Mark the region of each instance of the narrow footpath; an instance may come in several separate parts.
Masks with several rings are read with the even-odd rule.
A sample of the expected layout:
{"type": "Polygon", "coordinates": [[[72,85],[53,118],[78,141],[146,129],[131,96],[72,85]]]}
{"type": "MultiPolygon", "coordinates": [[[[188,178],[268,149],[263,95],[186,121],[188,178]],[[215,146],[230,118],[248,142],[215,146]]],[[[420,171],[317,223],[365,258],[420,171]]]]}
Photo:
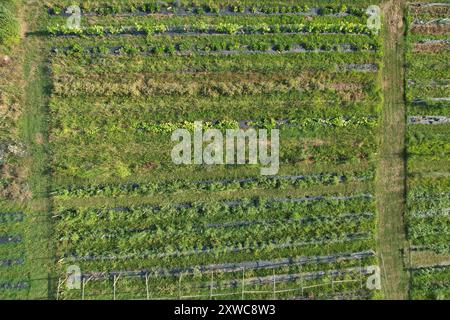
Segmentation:
{"type": "Polygon", "coordinates": [[[405,120],[404,81],[404,58],[405,42],[404,35],[403,10],[406,3],[402,0],[390,0],[383,4],[385,48],[383,83],[384,97],[384,105],[381,123],[381,145],[376,192],[378,201],[379,221],[378,244],[382,275],[382,287],[386,299],[408,299],[408,276],[403,263],[403,250],[406,246],[406,233],[404,220],[406,192],[406,169],[405,136],[406,125],[405,120]]]}

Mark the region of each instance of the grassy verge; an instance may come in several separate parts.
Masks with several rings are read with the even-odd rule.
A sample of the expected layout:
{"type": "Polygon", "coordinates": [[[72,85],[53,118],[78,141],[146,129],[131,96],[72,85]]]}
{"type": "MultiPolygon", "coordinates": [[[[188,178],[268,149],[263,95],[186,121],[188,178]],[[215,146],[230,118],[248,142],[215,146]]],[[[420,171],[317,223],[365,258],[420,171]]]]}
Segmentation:
{"type": "Polygon", "coordinates": [[[403,9],[404,1],[391,1],[384,3],[383,9],[385,22],[384,75],[384,105],[381,129],[381,145],[377,184],[377,193],[379,216],[379,249],[383,274],[383,286],[386,299],[407,299],[408,275],[404,272],[403,257],[403,252],[406,240],[404,219],[406,190],[405,185],[405,114],[403,83],[403,60],[404,56],[403,19],[403,9]]]}
{"type": "MultiPolygon", "coordinates": [[[[49,89],[49,83],[45,61],[42,39],[27,36],[27,29],[35,26],[29,26],[23,26],[24,30],[23,50],[25,54],[24,63],[24,76],[27,81],[24,100],[24,109],[20,127],[23,141],[27,144],[30,156],[29,163],[31,170],[28,182],[33,193],[33,199],[28,203],[27,224],[25,235],[27,248],[28,270],[30,281],[29,299],[47,299],[52,297],[51,282],[51,273],[53,262],[53,253],[51,240],[51,230],[50,203],[48,199],[49,178],[49,172],[47,148],[47,100],[49,89]]],[[[39,16],[39,11],[31,6],[22,14],[26,17],[22,23],[23,24],[27,21],[38,23],[42,20],[39,16]]]]}

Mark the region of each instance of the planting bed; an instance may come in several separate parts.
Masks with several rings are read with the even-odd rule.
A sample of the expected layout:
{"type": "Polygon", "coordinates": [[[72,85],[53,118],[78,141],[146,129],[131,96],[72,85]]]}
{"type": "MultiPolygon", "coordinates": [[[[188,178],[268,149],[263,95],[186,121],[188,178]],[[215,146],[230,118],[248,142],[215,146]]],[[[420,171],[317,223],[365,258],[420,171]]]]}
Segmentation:
{"type": "MultiPolygon", "coordinates": [[[[449,3],[420,6],[413,4],[409,7],[408,20],[410,28],[407,38],[408,42],[408,50],[407,55],[408,65],[406,77],[409,122],[407,135],[408,161],[408,193],[407,197],[408,209],[407,213],[408,233],[411,250],[438,253],[442,258],[434,257],[435,261],[440,264],[446,262],[445,254],[449,253],[450,233],[450,218],[448,211],[450,204],[450,140],[448,119],[450,115],[449,58],[447,45],[450,38],[450,32],[442,21],[450,18],[449,3]]],[[[448,268],[432,267],[415,269],[411,270],[411,298],[424,299],[446,299],[450,297],[448,287],[448,268]]]]}

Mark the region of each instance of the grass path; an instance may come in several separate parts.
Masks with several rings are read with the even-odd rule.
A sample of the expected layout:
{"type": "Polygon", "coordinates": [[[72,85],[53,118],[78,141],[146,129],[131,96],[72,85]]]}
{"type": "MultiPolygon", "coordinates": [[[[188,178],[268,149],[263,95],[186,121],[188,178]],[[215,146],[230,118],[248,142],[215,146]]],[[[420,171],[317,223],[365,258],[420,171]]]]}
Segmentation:
{"type": "Polygon", "coordinates": [[[49,90],[48,70],[45,61],[45,56],[41,54],[46,51],[39,38],[27,36],[28,28],[35,28],[35,24],[39,23],[38,10],[30,6],[23,9],[21,22],[22,44],[24,55],[24,77],[27,81],[25,88],[23,115],[20,121],[20,128],[22,140],[26,142],[30,155],[30,173],[28,181],[34,197],[28,202],[26,234],[28,270],[28,276],[30,280],[28,299],[48,299],[53,297],[52,286],[52,271],[54,267],[54,253],[52,240],[52,220],[50,216],[50,203],[48,195],[49,181],[50,183],[47,143],[47,130],[48,123],[47,110],[49,90]]]}
{"type": "Polygon", "coordinates": [[[382,260],[383,288],[386,299],[408,299],[408,278],[403,266],[403,251],[406,241],[404,217],[406,193],[405,174],[405,132],[406,128],[403,82],[404,49],[403,0],[390,0],[383,5],[385,32],[385,49],[383,82],[384,96],[384,108],[382,117],[380,161],[378,170],[377,189],[379,216],[379,225],[378,240],[380,256],[382,260]]]}

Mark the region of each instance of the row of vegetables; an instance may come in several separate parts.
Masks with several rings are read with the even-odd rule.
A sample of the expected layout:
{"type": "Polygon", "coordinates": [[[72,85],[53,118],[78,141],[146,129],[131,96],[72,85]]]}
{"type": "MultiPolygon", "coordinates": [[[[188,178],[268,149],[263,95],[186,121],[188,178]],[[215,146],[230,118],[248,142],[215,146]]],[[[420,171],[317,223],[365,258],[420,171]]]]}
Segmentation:
{"type": "MultiPolygon", "coordinates": [[[[448,170],[450,161],[450,137],[448,124],[436,122],[436,124],[409,124],[407,134],[408,160],[408,178],[407,213],[408,235],[413,250],[426,252],[433,251],[445,256],[449,251],[450,235],[450,216],[448,210],[450,206],[450,179],[448,170]]],[[[433,25],[437,25],[439,17],[450,17],[449,7],[445,4],[430,6],[424,6],[410,5],[407,20],[411,28],[407,36],[408,44],[407,60],[406,87],[408,107],[408,116],[435,116],[442,117],[449,116],[450,104],[445,98],[449,97],[448,50],[446,43],[450,38],[450,34],[441,32],[439,28],[433,29],[433,25]],[[419,26],[427,22],[428,30],[419,26]]],[[[448,267],[424,267],[411,270],[411,299],[448,299],[450,295],[450,279],[448,267]]]]}

